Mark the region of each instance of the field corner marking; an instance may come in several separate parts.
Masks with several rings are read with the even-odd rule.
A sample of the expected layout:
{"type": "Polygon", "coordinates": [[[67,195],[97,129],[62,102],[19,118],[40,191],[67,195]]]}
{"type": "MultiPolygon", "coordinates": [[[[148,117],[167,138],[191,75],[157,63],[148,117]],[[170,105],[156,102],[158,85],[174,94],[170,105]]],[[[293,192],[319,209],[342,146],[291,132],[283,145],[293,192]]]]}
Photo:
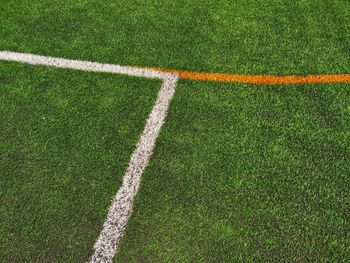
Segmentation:
{"type": "Polygon", "coordinates": [[[123,177],[122,185],[117,192],[113,199],[108,211],[107,217],[99,236],[93,247],[93,253],[88,262],[112,262],[114,256],[117,250],[119,242],[124,232],[128,219],[132,212],[133,208],[133,202],[139,188],[141,177],[153,152],[157,138],[161,128],[165,121],[168,109],[171,101],[175,93],[175,89],[180,76],[175,73],[163,72],[148,68],[139,68],[114,64],[104,64],[95,62],[76,60],[54,57],[0,50],[0,60],[17,62],[34,65],[39,65],[60,68],[71,69],[92,72],[100,72],[120,74],[139,77],[160,79],[163,81],[155,103],[147,119],[145,127],[133,153],[132,154],[126,171],[123,177]]]}

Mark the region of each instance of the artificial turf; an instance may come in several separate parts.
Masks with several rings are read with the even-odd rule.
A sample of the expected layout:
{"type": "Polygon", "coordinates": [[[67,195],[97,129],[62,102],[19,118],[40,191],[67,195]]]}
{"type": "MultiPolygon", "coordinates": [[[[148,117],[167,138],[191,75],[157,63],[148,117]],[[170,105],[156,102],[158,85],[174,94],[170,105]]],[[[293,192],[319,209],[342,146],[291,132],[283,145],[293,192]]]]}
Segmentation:
{"type": "MultiPolygon", "coordinates": [[[[122,262],[218,262],[245,261],[349,261],[349,171],[350,156],[349,149],[349,84],[306,85],[275,87],[204,82],[180,81],[168,119],[157,143],[154,157],[144,175],[134,211],[116,259],[122,262]]],[[[106,215],[106,209],[119,184],[129,158],[160,86],[160,82],[105,74],[85,73],[0,62],[0,261],[86,261],[106,215]]],[[[163,0],[127,1],[67,0],[63,1],[25,0],[1,0],[0,5],[0,50],[6,50],[103,62],[196,71],[251,74],[286,74],[350,73],[350,2],[341,0],[329,1],[308,0],[198,1],[163,0]]]]}
{"type": "Polygon", "coordinates": [[[143,79],[107,74],[88,73],[26,65],[10,62],[0,62],[0,209],[0,262],[85,262],[91,254],[92,247],[99,234],[106,216],[108,207],[119,186],[131,154],[142,131],[160,87],[160,81],[143,79]]]}
{"type": "Polygon", "coordinates": [[[78,0],[53,1],[33,0],[2,0],[0,4],[1,14],[0,49],[41,54],[51,56],[56,56],[129,65],[150,66],[197,71],[254,74],[280,74],[344,73],[349,71],[350,65],[349,55],[350,39],[350,5],[348,1],[338,0],[332,1],[306,0],[302,1],[258,0],[249,1],[243,0],[232,1],[228,0],[218,2],[206,0],[197,1],[171,0],[140,0],[134,1],[122,0],[118,1],[78,0]]]}
{"type": "Polygon", "coordinates": [[[350,258],[350,226],[349,221],[350,189],[350,84],[327,85],[261,86],[181,81],[177,88],[177,93],[158,141],[154,155],[143,177],[142,186],[136,198],[135,208],[115,262],[320,262],[347,262],[350,258]]]}

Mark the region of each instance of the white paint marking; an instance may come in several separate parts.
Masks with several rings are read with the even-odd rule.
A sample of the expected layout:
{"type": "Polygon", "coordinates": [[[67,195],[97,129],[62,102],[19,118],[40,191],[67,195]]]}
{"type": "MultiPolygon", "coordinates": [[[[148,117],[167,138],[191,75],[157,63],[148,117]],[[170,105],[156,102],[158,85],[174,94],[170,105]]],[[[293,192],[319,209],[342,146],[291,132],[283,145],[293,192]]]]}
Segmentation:
{"type": "Polygon", "coordinates": [[[123,182],[121,187],[114,198],[110,207],[105,223],[98,239],[94,246],[94,253],[91,257],[89,262],[93,263],[98,262],[111,262],[115,254],[119,242],[125,229],[128,219],[132,212],[134,199],[139,187],[142,175],[153,152],[156,140],[162,125],[164,123],[169,105],[175,91],[176,84],[178,77],[174,76],[165,80],[160,91],[155,105],[150,114],[139,142],[130,159],[129,165],[123,178],[123,182]]]}
{"type": "Polygon", "coordinates": [[[60,68],[65,68],[85,71],[100,72],[122,74],[133,76],[149,78],[156,78],[165,80],[167,78],[174,74],[171,74],[161,72],[151,69],[139,68],[127,66],[123,66],[114,64],[104,64],[95,62],[75,60],[61,58],[36,55],[24,53],[20,53],[7,51],[0,51],[0,60],[13,61],[20,62],[28,64],[37,65],[42,65],[60,68]]]}
{"type": "Polygon", "coordinates": [[[127,224],[128,219],[133,210],[134,199],[138,191],[143,173],[153,152],[158,135],[165,120],[170,103],[173,97],[179,76],[174,74],[160,72],[150,69],[144,69],[118,65],[95,63],[97,62],[82,61],[51,57],[22,53],[4,51],[0,51],[0,60],[13,61],[36,65],[43,65],[60,68],[66,68],[87,71],[113,73],[149,78],[158,78],[164,80],[158,95],[157,100],[149,116],[145,127],[138,143],[132,155],[127,169],[123,178],[122,185],[113,199],[101,232],[93,248],[93,253],[88,262],[95,263],[99,262],[108,263],[112,261],[124,232],[127,224]]]}

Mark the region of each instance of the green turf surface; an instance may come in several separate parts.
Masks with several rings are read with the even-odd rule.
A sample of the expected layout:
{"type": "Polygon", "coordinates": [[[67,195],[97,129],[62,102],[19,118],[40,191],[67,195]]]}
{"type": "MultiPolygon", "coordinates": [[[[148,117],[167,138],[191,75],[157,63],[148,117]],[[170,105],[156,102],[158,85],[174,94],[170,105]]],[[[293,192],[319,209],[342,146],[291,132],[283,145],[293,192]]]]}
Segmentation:
{"type": "Polygon", "coordinates": [[[107,209],[119,186],[131,154],[141,133],[160,87],[161,81],[107,74],[88,73],[18,64],[10,62],[0,62],[0,225],[0,262],[86,262],[91,253],[93,245],[98,236],[107,213],[107,209]]]}
{"type": "Polygon", "coordinates": [[[333,1],[321,0],[287,1],[273,0],[235,1],[225,0],[220,2],[207,0],[200,1],[166,0],[157,1],[153,0],[122,1],[74,0],[56,1],[32,0],[2,0],[0,4],[1,15],[0,49],[66,57],[132,65],[156,66],[177,69],[239,73],[270,74],[344,73],[349,71],[350,65],[349,55],[350,51],[350,1],[338,0],[333,1]]]}
{"type": "Polygon", "coordinates": [[[350,260],[350,216],[349,212],[350,198],[350,88],[350,84],[329,85],[279,86],[275,87],[181,81],[167,119],[157,143],[154,155],[144,175],[140,190],[136,198],[135,210],[129,221],[129,225],[116,258],[118,262],[314,262],[345,262],[350,260]]]}
{"type": "MultiPolygon", "coordinates": [[[[350,84],[344,84],[273,87],[202,82],[181,81],[168,119],[157,143],[155,155],[145,173],[134,212],[116,258],[121,262],[203,262],[266,261],[350,261],[349,241],[350,135],[350,84]]],[[[0,261],[63,261],[86,261],[106,215],[106,209],[119,184],[129,158],[159,89],[160,82],[105,74],[85,73],[0,62],[0,261]]],[[[35,0],[1,0],[0,5],[0,50],[6,50],[112,63],[212,72],[255,74],[277,74],[350,73],[350,2],[342,0],[329,1],[323,0],[183,1],[163,0],[159,1],[35,0]]]]}

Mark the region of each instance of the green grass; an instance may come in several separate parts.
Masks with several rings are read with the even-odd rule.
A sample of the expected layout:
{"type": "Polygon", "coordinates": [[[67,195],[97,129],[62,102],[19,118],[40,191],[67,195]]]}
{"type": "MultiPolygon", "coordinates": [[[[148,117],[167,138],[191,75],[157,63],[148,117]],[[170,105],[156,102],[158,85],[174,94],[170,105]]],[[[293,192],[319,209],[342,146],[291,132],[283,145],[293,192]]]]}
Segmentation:
{"type": "Polygon", "coordinates": [[[56,1],[31,0],[19,0],[15,1],[2,0],[0,4],[2,24],[0,34],[0,49],[36,53],[47,55],[133,65],[155,66],[178,69],[227,72],[235,73],[272,74],[342,73],[349,70],[350,64],[348,57],[350,45],[350,5],[348,1],[305,0],[301,1],[288,0],[284,1],[276,0],[233,1],[227,0],[216,2],[205,0],[201,1],[167,0],[158,1],[152,0],[122,1],[74,0],[56,1]]]}
{"type": "Polygon", "coordinates": [[[160,81],[146,80],[108,74],[85,73],[59,69],[51,69],[14,63],[0,62],[0,219],[0,258],[2,262],[84,262],[90,256],[92,247],[99,234],[106,216],[108,207],[119,186],[131,154],[142,131],[160,86],[160,81]]]}
{"type": "Polygon", "coordinates": [[[349,214],[350,196],[349,192],[350,182],[350,84],[307,86],[282,86],[277,87],[193,82],[183,81],[179,85],[166,123],[158,140],[155,153],[143,177],[141,188],[136,199],[135,209],[115,262],[268,262],[316,262],[347,262],[350,258],[349,240],[350,236],[349,214]]]}
{"type": "MultiPolygon", "coordinates": [[[[116,259],[122,262],[224,262],[247,261],[349,261],[350,153],[350,84],[282,86],[274,87],[203,82],[180,81],[168,118],[157,142],[154,156],[144,175],[134,211],[116,259]]],[[[105,74],[87,73],[0,62],[0,261],[86,262],[106,214],[106,209],[120,182],[125,168],[160,86],[160,82],[105,74]]],[[[0,49],[128,65],[153,66],[197,71],[254,74],[277,74],[350,73],[350,1],[303,0],[203,1],[166,0],[128,1],[66,0],[62,1],[26,0],[1,0],[0,5],[0,49]]]]}

